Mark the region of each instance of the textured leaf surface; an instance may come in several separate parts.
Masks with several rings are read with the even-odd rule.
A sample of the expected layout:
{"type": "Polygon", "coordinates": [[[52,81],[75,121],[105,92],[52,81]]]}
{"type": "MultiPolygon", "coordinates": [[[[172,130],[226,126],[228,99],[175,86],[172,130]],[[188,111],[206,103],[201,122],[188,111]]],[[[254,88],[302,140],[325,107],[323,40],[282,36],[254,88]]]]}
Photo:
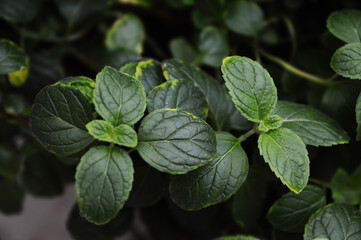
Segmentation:
{"type": "Polygon", "coordinates": [[[269,210],[267,217],[268,219],[274,227],[288,232],[303,232],[304,227],[308,220],[311,215],[326,204],[326,195],[325,191],[319,187],[312,185],[307,185],[301,193],[297,194],[290,192],[284,195],[274,203],[272,207],[269,210]]]}
{"type": "Polygon", "coordinates": [[[290,130],[282,128],[274,130],[261,134],[258,141],[258,146],[261,154],[269,165],[271,169],[282,182],[284,184],[291,190],[297,193],[301,192],[308,182],[309,172],[309,160],[307,151],[305,145],[299,137],[290,130]]]}
{"type": "Polygon", "coordinates": [[[138,142],[137,149],[144,160],[149,164],[160,171],[172,174],[182,174],[199,167],[207,163],[212,160],[216,153],[216,137],[214,132],[210,126],[200,119],[188,113],[178,110],[164,109],[160,109],[154,111],[145,117],[141,123],[138,132],[138,142]]]}
{"type": "Polygon", "coordinates": [[[338,240],[342,239],[353,240],[357,240],[361,239],[361,216],[358,210],[352,206],[348,205],[334,203],[326,206],[318,211],[310,218],[308,223],[305,228],[304,240],[313,240],[317,238],[332,240],[338,240]]]}
{"type": "Polygon", "coordinates": [[[82,157],[78,166],[75,178],[76,178],[77,201],[81,212],[87,220],[99,224],[104,224],[108,222],[117,215],[119,211],[123,206],[128,197],[132,186],[133,178],[133,167],[132,162],[127,152],[119,148],[102,146],[92,148],[82,157]]]}
{"type": "Polygon", "coordinates": [[[15,72],[27,66],[25,53],[13,43],[10,41],[1,38],[0,43],[0,74],[7,74],[13,72],[15,72]]]}
{"type": "Polygon", "coordinates": [[[129,126],[124,124],[119,125],[115,127],[103,120],[94,120],[92,121],[86,125],[86,127],[91,135],[95,138],[99,140],[114,143],[125,146],[130,147],[135,147],[137,144],[137,135],[135,131],[129,126]]]}
{"type": "Polygon", "coordinates": [[[150,93],[148,99],[148,111],[151,112],[157,109],[166,108],[177,109],[185,111],[191,113],[196,116],[205,119],[207,116],[208,111],[208,107],[207,102],[203,93],[191,82],[187,81],[183,81],[173,80],[174,81],[169,81],[153,89],[150,93]]]}
{"type": "Polygon", "coordinates": [[[138,54],[142,54],[142,45],[145,35],[143,25],[139,18],[133,15],[129,14],[125,14],[122,18],[116,21],[112,26],[107,33],[105,43],[107,49],[111,51],[120,49],[135,52],[138,54]]]}
{"type": "Polygon", "coordinates": [[[234,57],[228,57],[223,60],[222,71],[228,89],[237,108],[248,120],[256,122],[266,117],[271,113],[275,106],[277,101],[277,90],[271,77],[267,71],[258,63],[246,57],[232,56],[234,57]]]}
{"type": "Polygon", "coordinates": [[[356,104],[355,113],[356,111],[356,121],[357,123],[356,138],[359,142],[361,139],[361,92],[357,99],[356,104]]]}
{"type": "Polygon", "coordinates": [[[271,115],[262,120],[261,121],[259,125],[259,130],[267,132],[269,130],[277,129],[281,127],[283,122],[283,120],[280,116],[276,115],[271,115]]]}
{"type": "Polygon", "coordinates": [[[283,101],[278,101],[275,109],[272,114],[278,115],[283,118],[283,122],[282,127],[287,128],[291,130],[301,138],[304,143],[308,145],[319,146],[330,146],[336,144],[348,143],[349,138],[347,134],[340,126],[337,122],[326,115],[320,111],[308,106],[291,102],[283,101]]]}
{"type": "Polygon", "coordinates": [[[22,23],[31,20],[34,16],[38,7],[39,0],[1,0],[0,3],[0,16],[8,21],[13,22],[18,22],[22,23]]]}
{"type": "Polygon", "coordinates": [[[347,43],[357,42],[361,42],[361,11],[357,10],[342,10],[340,11],[334,12],[328,17],[327,22],[327,28],[333,35],[347,43]]]}
{"type": "Polygon", "coordinates": [[[96,84],[94,94],[95,99],[94,100],[96,111],[107,121],[115,126],[122,124],[128,124],[130,125],[135,123],[143,116],[146,106],[146,98],[143,86],[141,84],[138,80],[126,74],[121,73],[110,67],[106,67],[96,76],[96,84]]]}
{"type": "Polygon", "coordinates": [[[50,86],[43,89],[36,96],[30,118],[31,127],[34,134],[48,151],[61,155],[70,155],[79,152],[89,145],[93,140],[86,130],[85,125],[93,119],[92,110],[90,105],[82,94],[78,90],[58,85],[56,86],[50,86]]]}
{"type": "Polygon", "coordinates": [[[79,76],[77,77],[68,77],[58,82],[57,84],[61,84],[59,85],[70,87],[79,90],[90,103],[93,103],[93,93],[95,86],[95,82],[91,79],[87,77],[79,76]]]}
{"type": "Polygon", "coordinates": [[[227,39],[219,29],[215,27],[207,27],[201,32],[198,46],[203,55],[202,62],[205,64],[216,67],[220,66],[224,57],[228,56],[229,50],[227,39]]]}
{"type": "Polygon", "coordinates": [[[357,42],[358,43],[354,43],[348,44],[342,47],[337,50],[336,51],[332,57],[331,62],[331,66],[336,73],[344,77],[354,79],[361,79],[361,43],[357,42]]]}
{"type": "Polygon", "coordinates": [[[209,109],[209,115],[213,123],[215,129],[219,130],[228,128],[230,123],[227,110],[228,106],[224,91],[220,83],[215,79],[203,71],[196,67],[190,64],[175,60],[167,60],[163,62],[163,73],[165,77],[168,81],[177,80],[183,80],[190,81],[196,84],[205,96],[208,103],[209,109]]]}
{"type": "Polygon", "coordinates": [[[227,6],[227,11],[225,17],[225,22],[229,29],[239,34],[247,36],[256,36],[261,29],[265,26],[264,18],[262,10],[260,9],[258,5],[252,2],[240,1],[235,1],[227,6]]]}
{"type": "Polygon", "coordinates": [[[136,67],[135,78],[137,78],[142,84],[147,95],[154,87],[155,87],[159,85],[163,82],[163,76],[160,62],[150,59],[151,60],[140,61],[136,67]]]}
{"type": "Polygon", "coordinates": [[[211,162],[199,168],[184,175],[179,175],[172,177],[170,185],[170,196],[177,205],[186,210],[198,210],[205,207],[216,204],[227,199],[236,192],[245,180],[248,172],[248,160],[246,154],[237,138],[226,132],[216,132],[217,144],[217,155],[211,162]]]}

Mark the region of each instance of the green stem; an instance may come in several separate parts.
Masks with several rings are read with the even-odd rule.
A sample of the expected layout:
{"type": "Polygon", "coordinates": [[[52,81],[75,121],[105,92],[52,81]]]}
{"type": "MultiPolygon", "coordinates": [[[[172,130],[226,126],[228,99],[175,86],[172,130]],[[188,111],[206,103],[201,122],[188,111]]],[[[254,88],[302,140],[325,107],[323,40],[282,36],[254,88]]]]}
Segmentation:
{"type": "Polygon", "coordinates": [[[317,184],[325,188],[330,188],[330,187],[329,183],[319,180],[311,178],[309,178],[309,182],[317,184]]]}
{"type": "Polygon", "coordinates": [[[296,32],[293,24],[289,17],[285,16],[287,15],[282,15],[282,18],[286,26],[290,36],[292,44],[291,51],[291,59],[294,58],[295,55],[297,50],[297,41],[296,32]]]}
{"type": "Polygon", "coordinates": [[[254,129],[252,129],[250,130],[244,134],[239,137],[238,140],[239,143],[244,141],[245,140],[249,137],[253,135],[255,133],[254,129]]]}
{"type": "Polygon", "coordinates": [[[259,48],[260,49],[258,49],[261,54],[262,55],[271,61],[273,61],[292,73],[308,80],[316,83],[328,86],[334,85],[336,83],[335,81],[331,81],[328,79],[322,78],[306,72],[297,68],[285,61],[278,57],[271,55],[273,54],[268,53],[263,50],[259,48]]]}
{"type": "Polygon", "coordinates": [[[128,154],[131,153],[137,149],[135,148],[131,148],[133,149],[128,150],[128,154]]]}

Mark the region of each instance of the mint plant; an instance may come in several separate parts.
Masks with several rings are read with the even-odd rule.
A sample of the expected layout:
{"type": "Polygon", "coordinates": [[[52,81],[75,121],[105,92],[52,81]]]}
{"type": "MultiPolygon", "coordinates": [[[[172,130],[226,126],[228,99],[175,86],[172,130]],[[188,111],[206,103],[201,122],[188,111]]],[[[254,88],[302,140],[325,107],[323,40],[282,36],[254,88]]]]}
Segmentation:
{"type": "Polygon", "coordinates": [[[160,239],[274,240],[293,239],[316,240],[361,239],[361,175],[359,143],[361,135],[360,33],[361,14],[358,1],[294,1],[209,0],[57,1],[0,0],[0,86],[0,192],[0,212],[7,214],[20,213],[26,195],[45,198],[60,196],[68,184],[75,186],[76,196],[65,225],[73,239],[115,239],[128,231],[137,239],[160,239]]]}

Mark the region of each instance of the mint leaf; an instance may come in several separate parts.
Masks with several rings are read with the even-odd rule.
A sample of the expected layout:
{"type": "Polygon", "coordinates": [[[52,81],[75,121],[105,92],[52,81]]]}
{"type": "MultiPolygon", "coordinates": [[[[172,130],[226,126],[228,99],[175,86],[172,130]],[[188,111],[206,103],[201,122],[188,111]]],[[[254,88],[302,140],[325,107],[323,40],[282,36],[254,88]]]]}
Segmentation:
{"type": "Polygon", "coordinates": [[[166,108],[177,109],[185,111],[191,113],[196,116],[205,119],[207,116],[208,110],[208,106],[205,97],[201,91],[192,82],[186,81],[172,80],[174,81],[169,81],[155,88],[149,93],[148,102],[148,111],[151,112],[157,109],[166,108]]]}
{"type": "Polygon", "coordinates": [[[151,60],[146,60],[138,62],[136,69],[135,76],[141,83],[144,87],[144,89],[147,95],[154,87],[155,87],[159,85],[163,82],[163,76],[161,66],[161,64],[157,61],[150,59],[151,60]]]}
{"type": "Polygon", "coordinates": [[[230,236],[220,237],[213,240],[259,240],[261,239],[252,236],[242,235],[237,235],[235,236],[230,236]]]}
{"type": "Polygon", "coordinates": [[[361,239],[361,215],[357,209],[350,205],[340,204],[334,203],[326,206],[319,210],[314,214],[310,218],[305,228],[304,240],[313,240],[317,238],[332,240],[346,239],[349,240],[357,240],[361,239]]]}
{"type": "Polygon", "coordinates": [[[134,52],[140,55],[143,50],[143,46],[142,46],[145,35],[143,25],[139,18],[134,15],[130,14],[125,14],[122,18],[116,21],[108,31],[106,36],[105,43],[107,49],[111,51],[118,50],[124,50],[134,52]]]}
{"type": "Polygon", "coordinates": [[[1,5],[0,12],[0,17],[1,17],[10,22],[23,23],[30,21],[33,17],[34,17],[39,5],[39,1],[37,0],[1,0],[0,5],[1,5]]]}
{"type": "Polygon", "coordinates": [[[336,202],[341,203],[356,205],[361,203],[361,166],[359,166],[350,176],[347,171],[341,168],[337,169],[330,182],[330,186],[332,193],[332,197],[336,202]]]}
{"type": "Polygon", "coordinates": [[[300,193],[307,183],[309,175],[309,160],[307,151],[305,145],[299,137],[290,130],[283,128],[274,130],[261,134],[258,140],[258,147],[262,156],[269,165],[271,169],[276,175],[288,188],[296,193],[300,193]]]}
{"type": "Polygon", "coordinates": [[[170,187],[170,196],[175,203],[182,208],[188,210],[198,210],[218,203],[227,199],[235,193],[246,179],[248,171],[248,160],[246,154],[237,138],[230,134],[225,132],[216,132],[217,146],[217,155],[211,162],[199,168],[184,175],[178,175],[171,178],[170,187]]]}
{"type": "Polygon", "coordinates": [[[306,223],[311,215],[326,204],[326,195],[325,190],[313,185],[307,185],[301,193],[297,194],[290,192],[284,195],[274,203],[268,212],[267,217],[270,222],[274,227],[283,231],[292,232],[302,232],[306,223]]]}
{"type": "Polygon", "coordinates": [[[228,106],[224,91],[220,83],[215,79],[200,69],[190,64],[175,60],[167,60],[163,62],[163,73],[167,81],[178,80],[184,80],[193,82],[202,92],[206,98],[209,108],[209,116],[213,124],[214,128],[218,130],[225,129],[229,128],[230,121],[228,116],[228,112],[227,110],[228,106]]]}
{"type": "Polygon", "coordinates": [[[11,41],[4,39],[0,39],[0,75],[3,74],[7,74],[13,72],[15,72],[27,66],[27,62],[25,53],[11,41]]]}
{"type": "Polygon", "coordinates": [[[96,84],[94,94],[94,102],[96,110],[103,118],[114,126],[121,124],[126,124],[130,125],[135,123],[143,116],[146,106],[146,98],[143,86],[141,84],[138,80],[126,74],[118,72],[118,71],[110,67],[106,67],[96,76],[96,84]]]}
{"type": "Polygon", "coordinates": [[[223,76],[226,82],[226,85],[237,109],[241,112],[244,117],[251,121],[256,122],[263,119],[269,115],[275,107],[277,100],[277,90],[271,77],[267,71],[258,63],[246,57],[232,56],[234,57],[228,57],[223,60],[222,69],[223,76]]]}
{"type": "Polygon", "coordinates": [[[327,20],[327,28],[333,35],[347,43],[360,42],[361,36],[361,11],[357,10],[353,10],[349,9],[350,10],[343,10],[331,13],[327,20]]]}
{"type": "Polygon", "coordinates": [[[361,139],[361,92],[357,99],[356,104],[355,110],[356,114],[357,129],[356,132],[356,140],[360,141],[361,139]]]}
{"type": "Polygon", "coordinates": [[[95,82],[91,79],[87,77],[79,76],[77,77],[68,77],[58,82],[57,84],[59,84],[65,87],[70,87],[79,90],[84,96],[87,99],[89,103],[93,103],[93,91],[95,87],[95,82]]]}
{"type": "Polygon", "coordinates": [[[304,143],[308,145],[319,146],[329,146],[333,145],[338,144],[348,143],[349,139],[347,134],[340,126],[337,122],[326,115],[320,111],[308,106],[291,102],[283,101],[278,101],[275,110],[271,113],[278,115],[283,118],[283,122],[282,127],[287,128],[291,130],[301,138],[304,143]]]}
{"type": "Polygon", "coordinates": [[[283,123],[283,119],[280,116],[276,115],[271,115],[262,120],[261,121],[259,125],[259,130],[266,132],[269,130],[277,129],[281,127],[283,123]]]}
{"type": "Polygon", "coordinates": [[[223,58],[227,57],[229,52],[229,48],[227,40],[223,33],[219,29],[215,27],[207,27],[202,30],[199,41],[198,46],[202,54],[202,63],[215,67],[221,66],[223,58]]]}
{"type": "Polygon", "coordinates": [[[93,119],[93,114],[91,106],[83,95],[78,90],[58,85],[46,87],[39,92],[35,99],[32,111],[30,117],[30,123],[33,133],[47,150],[56,154],[66,156],[79,152],[89,145],[93,140],[86,130],[85,125],[93,119]]]}
{"type": "Polygon", "coordinates": [[[127,198],[132,187],[133,177],[133,167],[132,162],[127,152],[117,147],[97,146],[90,149],[81,159],[75,176],[76,180],[77,201],[81,212],[88,221],[98,224],[104,224],[108,222],[117,215],[119,211],[123,206],[127,198]]]}
{"type": "Polygon", "coordinates": [[[214,132],[210,126],[205,122],[189,113],[178,110],[170,109],[160,109],[152,112],[143,119],[138,131],[138,142],[137,149],[144,160],[153,167],[160,171],[172,174],[182,174],[195,169],[209,162],[215,157],[216,151],[216,137],[214,132]]]}
{"type": "Polygon", "coordinates": [[[103,120],[94,120],[92,121],[86,125],[86,127],[91,135],[95,138],[99,140],[118,144],[119,145],[130,147],[135,147],[137,144],[137,135],[135,131],[130,126],[123,124],[114,127],[110,124],[107,122],[103,120]]]}
{"type": "Polygon", "coordinates": [[[173,58],[181,60],[185,62],[192,63],[196,60],[197,56],[197,54],[190,44],[183,38],[174,38],[176,39],[172,39],[169,46],[173,58]]]}
{"type": "Polygon", "coordinates": [[[132,62],[128,63],[121,67],[119,71],[123,73],[129,74],[130,75],[134,77],[136,72],[137,64],[138,66],[139,61],[135,61],[137,62],[132,62]]]}
{"type": "Polygon", "coordinates": [[[356,43],[351,43],[344,46],[338,49],[333,55],[331,61],[331,66],[336,73],[344,77],[352,79],[361,79],[361,43],[359,42],[354,42],[356,43]]]}
{"type": "Polygon", "coordinates": [[[258,35],[259,31],[266,25],[264,20],[264,16],[262,11],[257,4],[252,2],[240,1],[235,1],[232,3],[227,5],[227,9],[225,15],[224,20],[228,28],[237,33],[246,36],[254,37],[258,35]]]}

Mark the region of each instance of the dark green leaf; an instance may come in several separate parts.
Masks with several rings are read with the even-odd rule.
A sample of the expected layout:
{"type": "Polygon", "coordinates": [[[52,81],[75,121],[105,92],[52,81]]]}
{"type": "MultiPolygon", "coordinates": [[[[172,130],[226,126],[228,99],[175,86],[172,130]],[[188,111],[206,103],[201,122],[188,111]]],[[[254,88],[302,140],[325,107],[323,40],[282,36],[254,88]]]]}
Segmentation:
{"type": "Polygon", "coordinates": [[[332,57],[331,62],[331,66],[336,73],[344,77],[352,79],[361,79],[361,44],[360,42],[356,42],[354,43],[348,44],[340,48],[336,51],[332,57]]]}
{"type": "Polygon", "coordinates": [[[172,80],[174,81],[169,81],[155,88],[149,93],[148,102],[148,111],[151,112],[157,109],[166,108],[177,109],[185,111],[191,113],[196,116],[201,118],[206,119],[208,111],[208,107],[207,102],[203,94],[199,89],[194,83],[187,81],[172,80]]]}
{"type": "Polygon", "coordinates": [[[222,59],[228,56],[229,50],[227,39],[219,29],[215,27],[207,27],[201,32],[199,41],[198,46],[202,54],[202,61],[203,63],[211,66],[218,67],[222,64],[222,59]]]}
{"type": "Polygon", "coordinates": [[[138,142],[137,149],[144,160],[153,167],[160,171],[172,174],[182,174],[195,169],[209,162],[215,157],[216,151],[216,137],[214,132],[210,126],[205,122],[189,113],[178,110],[170,109],[160,109],[154,111],[144,118],[138,130],[138,142]]]}
{"type": "Polygon", "coordinates": [[[138,80],[126,74],[118,72],[118,71],[110,67],[106,67],[96,76],[96,84],[94,94],[95,97],[94,102],[96,110],[104,119],[115,126],[122,124],[128,124],[130,125],[135,123],[143,116],[146,106],[146,98],[143,86],[141,84],[138,80]]]}
{"type": "Polygon", "coordinates": [[[0,198],[0,212],[4,213],[5,214],[12,214],[19,213],[21,212],[25,195],[23,190],[19,184],[13,179],[10,179],[6,180],[0,180],[0,192],[5,193],[7,194],[2,194],[0,198]]]}
{"type": "Polygon", "coordinates": [[[256,122],[263,119],[269,115],[275,107],[277,100],[277,90],[271,77],[267,71],[258,63],[246,57],[232,56],[234,57],[228,57],[223,60],[222,71],[225,81],[236,107],[248,120],[256,122]]]}
{"type": "Polygon", "coordinates": [[[10,147],[5,145],[0,145],[0,175],[7,177],[15,176],[18,171],[20,166],[21,156],[17,153],[16,149],[10,147]]]}
{"type": "Polygon", "coordinates": [[[94,139],[87,133],[85,125],[93,119],[91,106],[83,95],[78,90],[58,85],[56,86],[49,86],[40,91],[36,97],[30,117],[30,122],[32,130],[35,135],[48,151],[64,156],[76,153],[82,150],[90,144],[94,139]]]}
{"type": "Polygon", "coordinates": [[[77,77],[69,77],[62,80],[57,83],[63,86],[66,86],[79,90],[90,103],[93,103],[93,91],[95,87],[95,82],[91,79],[87,77],[79,76],[77,77]]]}
{"type": "Polygon", "coordinates": [[[252,128],[254,124],[243,116],[242,115],[235,106],[233,101],[232,101],[231,97],[227,91],[225,85],[224,86],[224,90],[226,93],[226,97],[228,104],[228,113],[230,117],[230,124],[232,129],[241,130],[248,130],[252,128]]]}
{"type": "Polygon", "coordinates": [[[129,195],[129,193],[132,187],[133,177],[133,164],[127,152],[119,148],[102,146],[92,148],[82,157],[78,166],[75,178],[76,178],[77,201],[81,212],[88,221],[98,224],[105,224],[115,217],[123,206],[129,195]]]}
{"type": "Polygon", "coordinates": [[[336,173],[333,176],[330,183],[330,187],[332,192],[332,197],[336,202],[341,203],[356,205],[361,203],[361,167],[358,167],[350,177],[348,172],[341,168],[337,169],[336,173]]]}
{"type": "Polygon", "coordinates": [[[144,89],[147,95],[154,87],[155,87],[159,85],[163,82],[163,77],[162,73],[161,64],[157,61],[150,59],[148,60],[140,61],[136,67],[135,78],[137,78],[141,83],[144,87],[144,89]]]}
{"type": "Polygon", "coordinates": [[[1,17],[10,22],[19,22],[21,23],[30,21],[34,16],[38,8],[39,2],[38,0],[0,0],[0,17],[1,17]]]}
{"type": "Polygon", "coordinates": [[[171,197],[176,204],[182,208],[188,210],[197,210],[226,200],[235,193],[246,179],[248,171],[248,161],[247,156],[240,144],[237,138],[226,132],[217,132],[217,155],[211,162],[185,175],[180,175],[172,177],[170,185],[170,193],[171,197]]]}
{"type": "Polygon", "coordinates": [[[196,60],[197,56],[197,54],[196,52],[188,42],[183,38],[174,38],[176,39],[172,39],[170,43],[170,49],[173,58],[181,60],[185,62],[192,63],[196,60]]]}
{"type": "Polygon", "coordinates": [[[259,32],[265,25],[264,17],[262,11],[257,4],[250,2],[237,0],[230,4],[228,4],[227,9],[225,16],[225,22],[228,27],[233,31],[240,34],[247,36],[253,37],[257,36],[259,32]]]}
{"type": "Polygon", "coordinates": [[[307,151],[305,146],[301,139],[295,134],[292,131],[285,128],[282,128],[274,130],[261,134],[258,141],[258,146],[261,154],[269,165],[271,169],[276,175],[288,188],[296,193],[300,193],[307,184],[309,176],[309,160],[307,151]]]}
{"type": "Polygon", "coordinates": [[[202,91],[206,98],[210,110],[209,115],[213,123],[215,129],[219,130],[229,128],[229,118],[227,108],[228,110],[228,104],[226,98],[225,93],[220,83],[215,79],[209,75],[205,72],[194,66],[190,64],[175,60],[167,60],[163,62],[163,73],[165,77],[168,81],[175,80],[183,80],[190,81],[196,84],[198,88],[202,91]]]}
{"type": "Polygon", "coordinates": [[[342,40],[347,43],[360,42],[361,34],[361,11],[348,9],[349,10],[343,10],[334,12],[328,17],[327,22],[327,27],[330,32],[338,38],[342,40]]]}
{"type": "Polygon", "coordinates": [[[120,145],[130,147],[135,147],[137,144],[137,135],[133,128],[127,125],[123,124],[114,127],[110,124],[107,122],[103,120],[93,120],[86,125],[86,127],[91,135],[95,138],[101,141],[104,141],[117,144],[120,145]]]}
{"type": "Polygon", "coordinates": [[[134,15],[129,14],[125,14],[122,18],[116,21],[108,31],[106,37],[105,43],[108,50],[112,51],[117,50],[125,50],[129,51],[134,52],[140,55],[143,50],[143,46],[142,46],[145,35],[143,25],[140,19],[134,15]]]}
{"type": "Polygon", "coordinates": [[[352,240],[357,240],[361,239],[361,216],[359,210],[358,210],[352,206],[348,205],[334,203],[326,206],[319,210],[314,214],[310,218],[305,228],[304,240],[311,240],[320,239],[337,240],[343,239],[352,240]]]}
{"type": "Polygon", "coordinates": [[[282,127],[287,128],[291,130],[301,138],[304,143],[308,145],[319,146],[329,146],[333,145],[338,144],[348,143],[349,138],[347,134],[339,125],[336,121],[330,118],[326,115],[320,111],[308,106],[300,104],[284,101],[278,101],[275,109],[272,114],[276,114],[283,118],[283,123],[282,127]]]}
{"type": "MultiPolygon", "coordinates": [[[[8,40],[4,39],[0,39],[0,75],[3,74],[7,74],[13,72],[15,72],[27,66],[26,56],[25,53],[12,42],[8,40]]],[[[3,9],[3,7],[0,8],[1,9],[3,9]]],[[[1,7],[1,2],[0,5],[1,7]]]]}
{"type": "Polygon", "coordinates": [[[326,204],[326,196],[325,190],[313,185],[307,185],[301,193],[297,194],[290,192],[284,195],[279,199],[275,202],[269,210],[267,216],[268,219],[274,227],[288,232],[302,232],[306,223],[311,215],[326,204]]]}

